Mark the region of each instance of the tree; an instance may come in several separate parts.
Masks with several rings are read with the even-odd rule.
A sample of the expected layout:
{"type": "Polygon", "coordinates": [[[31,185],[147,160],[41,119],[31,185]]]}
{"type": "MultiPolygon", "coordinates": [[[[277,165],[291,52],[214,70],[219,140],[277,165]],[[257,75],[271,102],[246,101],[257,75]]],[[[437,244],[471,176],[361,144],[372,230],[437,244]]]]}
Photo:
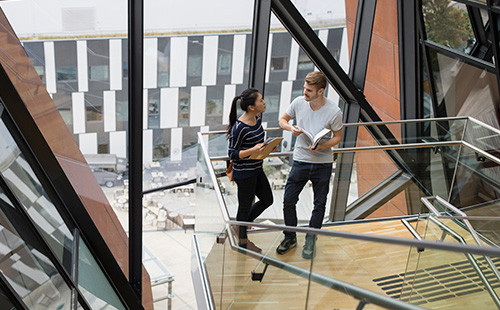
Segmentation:
{"type": "Polygon", "coordinates": [[[459,7],[460,4],[452,5],[451,0],[423,0],[423,4],[422,6],[426,29],[427,39],[436,43],[456,49],[460,48],[464,49],[467,45],[467,40],[473,36],[473,32],[471,26],[468,16],[467,11],[459,7]]]}

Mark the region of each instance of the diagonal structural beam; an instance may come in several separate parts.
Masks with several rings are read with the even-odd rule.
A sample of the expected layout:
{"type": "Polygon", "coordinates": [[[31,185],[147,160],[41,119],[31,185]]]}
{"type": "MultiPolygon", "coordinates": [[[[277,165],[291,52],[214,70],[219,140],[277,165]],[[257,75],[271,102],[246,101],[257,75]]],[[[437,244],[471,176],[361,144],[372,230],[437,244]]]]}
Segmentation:
{"type": "Polygon", "coordinates": [[[338,93],[342,99],[348,103],[357,103],[366,102],[363,94],[358,90],[333,56],[320,40],[311,27],[295,7],[290,0],[272,0],[271,5],[272,11],[316,66],[319,69],[326,75],[329,81],[338,93]]]}
{"type": "Polygon", "coordinates": [[[258,89],[264,97],[265,87],[265,82],[267,58],[270,26],[271,8],[271,0],[264,0],[260,1],[256,0],[254,6],[254,16],[252,34],[252,40],[250,62],[249,83],[249,87],[258,89]]]}

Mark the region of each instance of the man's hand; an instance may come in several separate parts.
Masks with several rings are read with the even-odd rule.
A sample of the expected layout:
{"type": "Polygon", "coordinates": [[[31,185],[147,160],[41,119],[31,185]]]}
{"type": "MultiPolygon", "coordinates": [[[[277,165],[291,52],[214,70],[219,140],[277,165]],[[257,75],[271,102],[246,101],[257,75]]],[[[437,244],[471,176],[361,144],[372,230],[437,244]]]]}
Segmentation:
{"type": "Polygon", "coordinates": [[[312,144],[309,144],[309,150],[313,152],[314,152],[320,148],[320,147],[319,143],[316,147],[316,148],[313,149],[312,146],[312,144]]]}
{"type": "Polygon", "coordinates": [[[297,126],[291,126],[291,131],[294,136],[298,136],[303,132],[301,128],[297,126]]]}

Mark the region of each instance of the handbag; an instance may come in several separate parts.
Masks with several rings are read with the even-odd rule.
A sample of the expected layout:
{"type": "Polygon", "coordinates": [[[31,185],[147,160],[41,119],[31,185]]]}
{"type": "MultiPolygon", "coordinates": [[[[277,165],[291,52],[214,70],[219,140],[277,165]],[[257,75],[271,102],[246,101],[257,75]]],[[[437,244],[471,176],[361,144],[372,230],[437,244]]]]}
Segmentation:
{"type": "Polygon", "coordinates": [[[226,170],[226,174],[230,181],[234,181],[233,176],[233,161],[230,161],[228,166],[226,170]]]}

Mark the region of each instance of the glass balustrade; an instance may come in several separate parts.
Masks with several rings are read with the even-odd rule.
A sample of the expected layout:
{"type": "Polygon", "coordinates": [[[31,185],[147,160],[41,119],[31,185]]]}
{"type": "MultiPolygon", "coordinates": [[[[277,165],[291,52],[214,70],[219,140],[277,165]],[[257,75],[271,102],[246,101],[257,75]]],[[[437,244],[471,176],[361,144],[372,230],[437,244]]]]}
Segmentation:
{"type": "MultiPolygon", "coordinates": [[[[297,246],[281,256],[275,252],[283,237],[282,202],[284,187],[291,165],[291,154],[287,150],[293,150],[293,139],[277,153],[264,160],[264,168],[273,189],[274,204],[257,219],[255,224],[235,221],[237,209],[236,185],[225,176],[227,153],[227,142],[224,131],[200,136],[198,191],[196,237],[202,246],[202,256],[214,305],[217,309],[236,308],[275,308],[279,306],[321,309],[365,307],[371,309],[392,308],[396,309],[439,308],[468,309],[478,304],[493,309],[498,306],[497,291],[500,287],[495,270],[500,251],[491,247],[478,248],[472,230],[460,220],[440,217],[457,215],[444,205],[435,201],[434,210],[439,216],[434,215],[419,201],[420,197],[430,196],[455,197],[462,190],[473,192],[473,181],[463,178],[471,174],[484,182],[478,168],[466,167],[464,163],[476,150],[461,141],[467,135],[466,118],[383,124],[393,132],[425,128],[425,135],[419,136],[413,141],[400,141],[397,135],[391,142],[394,146],[377,146],[369,133],[386,129],[380,124],[373,124],[371,129],[359,124],[346,126],[359,126],[359,132],[364,132],[355,149],[337,148],[334,152],[352,154],[354,168],[338,166],[334,173],[343,169],[351,169],[350,191],[346,214],[348,220],[351,207],[353,222],[328,222],[331,196],[328,200],[324,226],[320,231],[306,228],[310,215],[312,203],[312,190],[306,186],[297,204],[299,228],[286,228],[297,232],[297,246]],[[311,258],[303,258],[306,233],[316,234],[311,258]],[[238,242],[238,232],[243,226],[247,227],[249,243],[244,247],[238,242]],[[401,158],[414,160],[403,165],[397,162],[401,158]],[[375,218],[394,216],[386,219],[366,219],[367,214],[375,218]],[[381,192],[385,193],[385,199],[374,199],[381,192]],[[403,223],[403,218],[408,218],[410,228],[403,223]],[[353,216],[365,206],[367,211],[353,216]],[[477,247],[470,250],[465,246],[471,244],[477,247]],[[407,195],[410,189],[415,196],[407,195]],[[375,200],[377,205],[369,206],[375,200]]],[[[493,210],[498,203],[486,204],[484,200],[494,201],[493,196],[467,205],[466,215],[486,215],[477,210],[493,210]]],[[[485,224],[482,219],[481,223],[492,240],[496,235],[493,223],[485,224]]],[[[269,130],[266,135],[275,136],[287,136],[280,130],[269,130]]],[[[479,233],[485,244],[493,242],[479,233]]],[[[479,225],[477,219],[472,227],[479,225]]]]}

